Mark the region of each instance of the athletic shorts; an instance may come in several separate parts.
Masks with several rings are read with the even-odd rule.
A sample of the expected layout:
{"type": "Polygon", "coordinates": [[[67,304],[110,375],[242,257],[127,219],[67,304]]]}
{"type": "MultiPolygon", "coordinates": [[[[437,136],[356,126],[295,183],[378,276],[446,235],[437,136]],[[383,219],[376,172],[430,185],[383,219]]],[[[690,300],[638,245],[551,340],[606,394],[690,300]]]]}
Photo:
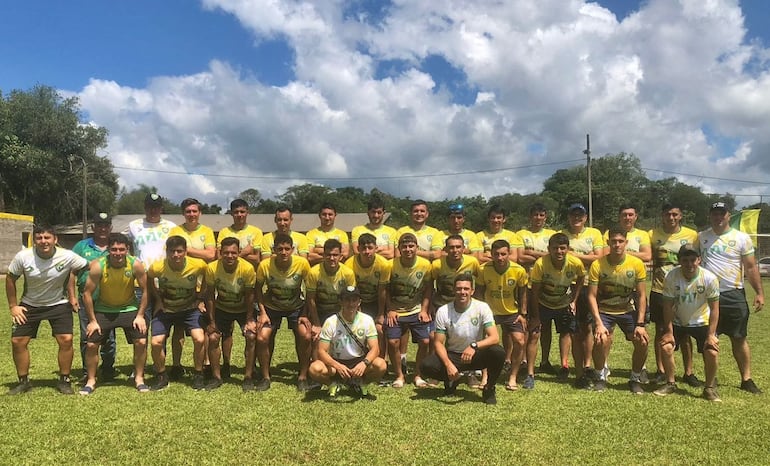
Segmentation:
{"type": "Polygon", "coordinates": [[[525,333],[524,327],[521,323],[516,321],[519,315],[517,312],[516,314],[498,315],[493,316],[496,324],[501,326],[503,333],[525,333]]]}
{"type": "Polygon", "coordinates": [[[387,325],[387,322],[384,330],[385,334],[388,339],[400,339],[403,333],[408,329],[410,330],[412,337],[412,342],[417,343],[430,338],[429,322],[419,322],[419,313],[415,313],[407,316],[399,316],[397,320],[397,325],[392,327],[387,325]]]}
{"type": "Polygon", "coordinates": [[[152,320],[151,325],[152,336],[163,335],[168,336],[172,326],[178,325],[183,327],[185,331],[189,330],[202,329],[200,315],[201,317],[201,311],[197,308],[176,312],[159,311],[152,320]]]}
{"type": "Polygon", "coordinates": [[[717,332],[718,335],[723,334],[733,338],[745,338],[747,334],[749,315],[749,310],[744,289],[736,289],[720,293],[719,302],[719,318],[717,332]]]}
{"type": "Polygon", "coordinates": [[[247,312],[235,313],[227,312],[216,308],[215,319],[216,326],[222,338],[230,338],[233,334],[233,323],[237,322],[241,330],[241,334],[243,334],[245,325],[247,321],[247,312]]]}
{"type": "Polygon", "coordinates": [[[12,337],[27,337],[36,338],[40,323],[45,320],[49,321],[52,331],[52,335],[73,335],[73,308],[71,304],[66,303],[49,306],[35,307],[22,303],[20,304],[29,310],[26,314],[27,322],[20,325],[12,324],[12,337]]]}
{"type": "Polygon", "coordinates": [[[351,359],[343,360],[341,359],[335,360],[341,364],[345,365],[347,368],[351,369],[353,368],[365,359],[365,357],[360,357],[351,359]]]}
{"type": "Polygon", "coordinates": [[[298,327],[298,320],[301,315],[301,309],[287,312],[274,310],[266,308],[266,312],[271,322],[265,326],[276,330],[280,329],[283,317],[287,318],[288,328],[295,331],[298,327]]]}
{"type": "Polygon", "coordinates": [[[662,294],[655,292],[651,292],[649,298],[648,311],[645,319],[647,323],[652,322],[657,326],[663,325],[663,305],[664,299],[662,294]]]}
{"type": "Polygon", "coordinates": [[[542,326],[550,327],[552,321],[555,323],[557,334],[571,333],[575,333],[577,328],[576,316],[570,312],[568,308],[556,309],[551,309],[540,305],[540,320],[542,326]]]}
{"type": "Polygon", "coordinates": [[[113,330],[119,328],[123,329],[126,339],[129,344],[133,344],[137,340],[143,339],[147,337],[146,330],[144,333],[140,332],[133,326],[133,322],[136,316],[136,312],[107,313],[97,312],[95,314],[96,320],[102,330],[99,334],[95,333],[88,337],[87,341],[91,343],[106,344],[113,330]]]}
{"type": "Polygon", "coordinates": [[[691,336],[696,340],[698,353],[703,353],[706,339],[708,335],[708,326],[694,327],[681,327],[674,325],[673,328],[673,332],[677,348],[679,345],[680,341],[691,336]]]}
{"type": "Polygon", "coordinates": [[[593,315],[590,308],[587,297],[588,293],[587,291],[587,287],[583,287],[579,296],[576,302],[576,320],[578,324],[589,324],[593,323],[593,315]]]}
{"type": "Polygon", "coordinates": [[[618,315],[612,314],[600,313],[600,317],[604,325],[610,333],[612,333],[616,324],[618,325],[625,335],[627,340],[632,340],[633,335],[636,325],[636,319],[637,313],[633,311],[618,315]]]}

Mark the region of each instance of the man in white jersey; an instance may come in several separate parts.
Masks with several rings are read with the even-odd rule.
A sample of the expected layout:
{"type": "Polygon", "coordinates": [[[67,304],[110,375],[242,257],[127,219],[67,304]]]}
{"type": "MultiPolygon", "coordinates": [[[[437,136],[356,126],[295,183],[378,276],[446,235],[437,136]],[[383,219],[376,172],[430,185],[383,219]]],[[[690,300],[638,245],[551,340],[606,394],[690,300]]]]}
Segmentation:
{"type": "Polygon", "coordinates": [[[434,342],[434,351],[420,363],[420,372],[425,376],[444,381],[446,395],[451,395],[455,392],[461,373],[468,370],[488,369],[489,382],[483,390],[482,397],[485,404],[496,404],[495,383],[502,370],[505,358],[505,352],[499,344],[499,337],[492,311],[486,303],[472,298],[474,291],[473,279],[464,274],[455,277],[455,297],[453,301],[438,308],[436,316],[436,332],[434,342]]]}
{"type": "Polygon", "coordinates": [[[674,350],[678,341],[691,336],[696,339],[698,351],[703,354],[706,385],[701,396],[710,401],[721,401],[716,390],[716,376],[719,348],[719,341],[716,333],[719,317],[719,280],[714,274],[700,267],[701,260],[698,251],[694,245],[689,243],[682,246],[678,253],[679,266],[671,270],[665,277],[663,294],[664,298],[663,332],[660,345],[667,382],[653,393],[659,396],[665,396],[676,392],[674,355],[674,350]]]}
{"type": "Polygon", "coordinates": [[[34,246],[17,253],[8,268],[8,272],[5,282],[7,298],[12,320],[12,350],[19,383],[8,392],[11,396],[29,391],[32,386],[28,376],[30,364],[30,354],[28,346],[31,339],[36,337],[40,322],[44,320],[49,321],[53,335],[58,345],[59,380],[57,384],[57,390],[63,394],[74,394],[71,387],[70,374],[73,356],[73,313],[77,308],[77,299],[74,288],[75,274],[89,266],[87,260],[69,250],[57,246],[57,235],[52,227],[45,225],[36,225],[33,230],[34,246]],[[17,301],[17,280],[24,276],[24,285],[21,300],[17,301]]]}
{"type": "Polygon", "coordinates": [[[733,355],[737,363],[741,376],[741,389],[754,394],[761,394],[760,390],[751,378],[751,356],[747,338],[749,310],[746,300],[743,279],[744,275],[756,292],[753,306],[755,311],[760,311],[764,304],[764,294],[754,254],[752,239],[745,233],[730,227],[730,214],[724,202],[717,202],[711,205],[709,213],[710,229],[700,232],[698,236],[703,263],[703,267],[712,272],[719,278],[720,298],[720,315],[717,334],[727,334],[731,342],[733,355]]]}
{"type": "Polygon", "coordinates": [[[372,397],[369,393],[368,384],[380,381],[386,369],[386,361],[379,356],[379,347],[376,328],[372,317],[360,311],[361,297],[357,288],[351,285],[342,290],[340,294],[341,311],[328,317],[322,326],[318,348],[318,358],[310,365],[309,374],[312,379],[329,387],[329,397],[335,397],[338,393],[341,381],[349,386],[361,397],[372,397]]]}

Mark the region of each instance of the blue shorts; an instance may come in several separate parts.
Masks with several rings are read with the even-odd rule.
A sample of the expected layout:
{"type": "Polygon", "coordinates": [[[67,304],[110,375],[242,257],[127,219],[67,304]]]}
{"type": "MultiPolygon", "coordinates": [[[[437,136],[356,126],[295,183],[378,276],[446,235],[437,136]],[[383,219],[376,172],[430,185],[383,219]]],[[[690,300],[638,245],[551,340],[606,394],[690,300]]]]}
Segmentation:
{"type": "Polygon", "coordinates": [[[289,312],[273,310],[266,307],[266,312],[270,320],[270,324],[266,324],[266,327],[278,330],[281,326],[282,319],[286,317],[289,329],[296,330],[298,326],[298,320],[301,315],[301,309],[289,312]]]}
{"type": "Polygon", "coordinates": [[[519,315],[517,312],[516,314],[504,315],[494,315],[494,320],[496,325],[500,325],[503,333],[526,333],[523,326],[520,322],[516,322],[519,315]]]}
{"type": "Polygon", "coordinates": [[[636,326],[636,317],[637,313],[634,311],[619,314],[619,315],[600,313],[600,317],[603,324],[608,330],[611,334],[612,333],[616,324],[618,325],[625,335],[627,340],[632,340],[634,331],[636,326]]]}
{"type": "Polygon", "coordinates": [[[419,343],[430,338],[429,322],[419,322],[419,313],[406,316],[399,316],[397,320],[397,325],[392,327],[386,324],[385,329],[386,338],[393,340],[394,339],[400,339],[405,330],[408,328],[412,334],[412,343],[419,343]]]}
{"type": "Polygon", "coordinates": [[[555,323],[557,334],[571,333],[575,333],[577,328],[576,316],[570,312],[568,308],[556,309],[551,309],[540,305],[540,317],[541,325],[548,327],[550,327],[552,321],[555,323]]]}
{"type": "Polygon", "coordinates": [[[200,321],[202,313],[196,308],[184,311],[174,312],[159,311],[151,321],[151,330],[153,336],[162,335],[168,336],[172,326],[182,325],[187,330],[202,329],[200,321]]]}

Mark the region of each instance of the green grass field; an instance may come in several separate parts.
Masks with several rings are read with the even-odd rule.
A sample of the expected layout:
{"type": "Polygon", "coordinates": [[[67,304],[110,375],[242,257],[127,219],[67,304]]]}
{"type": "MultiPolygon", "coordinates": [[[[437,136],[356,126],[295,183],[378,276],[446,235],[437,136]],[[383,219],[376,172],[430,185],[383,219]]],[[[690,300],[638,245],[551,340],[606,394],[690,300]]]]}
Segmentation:
{"type": "MultiPolygon", "coordinates": [[[[250,461],[271,464],[317,463],[324,464],[697,464],[766,464],[770,418],[767,414],[767,394],[756,396],[738,390],[739,377],[726,337],[722,338],[719,374],[722,403],[710,403],[699,398],[700,391],[679,383],[680,394],[662,398],[650,394],[635,397],[626,390],[631,345],[618,340],[609,358],[613,372],[606,393],[578,391],[547,376],[538,376],[535,391],[506,392],[498,385],[498,405],[485,407],[480,401],[480,393],[461,385],[457,397],[442,397],[440,389],[374,388],[377,401],[354,400],[345,394],[331,401],[319,390],[305,396],[295,391],[296,364],[289,330],[279,332],[276,351],[273,389],[263,393],[241,393],[241,370],[237,370],[232,381],[215,392],[195,392],[185,383],[176,383],[163,392],[140,394],[127,384],[131,351],[119,331],[118,367],[125,374],[112,384],[101,386],[89,397],[59,395],[54,388],[56,380],[55,344],[45,323],[31,346],[33,391],[15,398],[0,394],[0,411],[3,415],[0,443],[0,463],[121,464],[219,463],[238,464],[250,461]]],[[[753,375],[758,385],[770,394],[770,331],[765,312],[752,315],[749,334],[753,355],[753,375]]],[[[10,319],[4,292],[0,292],[0,340],[6,342],[0,358],[0,382],[4,391],[17,382],[10,349],[10,319]]],[[[234,364],[242,367],[242,340],[236,339],[234,364]]],[[[697,374],[703,378],[702,360],[696,359],[697,374]]],[[[77,355],[73,375],[80,375],[77,355]]],[[[190,365],[188,340],[185,364],[190,365]]],[[[770,292],[770,282],[764,281],[766,293],[770,292]]]]}

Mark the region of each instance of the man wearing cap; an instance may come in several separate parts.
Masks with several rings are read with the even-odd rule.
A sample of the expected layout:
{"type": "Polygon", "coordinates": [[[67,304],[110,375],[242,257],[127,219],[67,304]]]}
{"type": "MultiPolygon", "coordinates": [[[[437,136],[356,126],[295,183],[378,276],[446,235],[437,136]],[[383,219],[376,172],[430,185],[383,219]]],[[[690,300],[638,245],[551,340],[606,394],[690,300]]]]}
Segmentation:
{"type": "Polygon", "coordinates": [[[326,241],[330,239],[336,239],[341,245],[341,260],[343,261],[350,256],[349,249],[349,241],[347,233],[340,229],[335,227],[335,221],[337,214],[336,208],[330,204],[325,204],[321,206],[318,214],[320,222],[319,226],[307,232],[306,236],[308,243],[308,259],[311,266],[321,263],[324,259],[324,246],[326,241]]]}
{"type": "Polygon", "coordinates": [[[145,198],[144,203],[145,217],[131,221],[128,226],[127,235],[133,243],[134,255],[141,260],[147,270],[153,262],[165,259],[165,241],[170,236],[170,232],[176,225],[172,222],[161,217],[163,206],[163,198],[156,193],[148,193],[145,198]]]}
{"type": "Polygon", "coordinates": [[[683,338],[694,337],[697,343],[698,352],[703,353],[706,385],[701,396],[710,401],[721,401],[716,390],[716,376],[719,348],[719,341],[716,333],[719,317],[719,279],[712,273],[700,266],[701,261],[698,250],[693,244],[688,243],[682,246],[677,254],[679,265],[670,271],[664,278],[663,305],[664,306],[661,344],[662,359],[665,367],[666,384],[653,392],[661,397],[674,393],[677,388],[675,382],[675,367],[673,355],[677,342],[683,338]]]}
{"type": "Polygon", "coordinates": [[[521,237],[514,232],[505,228],[507,217],[506,209],[497,204],[493,204],[488,210],[487,216],[488,224],[488,228],[477,233],[477,239],[481,243],[483,250],[479,256],[479,260],[482,265],[493,260],[491,249],[491,245],[496,241],[501,239],[506,241],[512,249],[510,252],[510,260],[514,262],[518,262],[518,249],[524,246],[521,237]]]}
{"type": "Polygon", "coordinates": [[[482,390],[482,400],[487,404],[496,404],[495,382],[501,373],[505,357],[505,351],[498,344],[499,338],[492,311],[487,304],[472,297],[474,293],[473,280],[466,275],[460,275],[455,278],[455,297],[453,301],[439,308],[436,315],[436,333],[434,341],[434,351],[423,360],[418,369],[426,376],[444,381],[445,394],[453,395],[462,372],[472,370],[487,369],[490,382],[482,390]]]}
{"type": "Polygon", "coordinates": [[[448,237],[454,235],[460,236],[463,240],[463,249],[462,254],[472,256],[478,259],[483,253],[483,247],[476,233],[464,228],[465,218],[465,212],[463,204],[451,204],[449,207],[448,222],[449,228],[441,232],[433,238],[431,246],[431,251],[438,251],[440,257],[447,255],[445,242],[448,237]]]}
{"type": "Polygon", "coordinates": [[[764,294],[754,254],[754,247],[751,238],[745,233],[730,227],[730,214],[724,202],[717,202],[711,205],[709,213],[710,228],[699,233],[698,239],[704,268],[714,273],[719,279],[720,296],[719,301],[719,320],[717,333],[729,335],[732,347],[732,352],[741,375],[741,389],[754,394],[761,394],[760,390],[751,378],[751,356],[747,338],[749,310],[745,295],[743,279],[745,277],[756,293],[753,305],[755,312],[760,311],[764,304],[764,294]]]}
{"type": "Polygon", "coordinates": [[[368,315],[360,311],[361,297],[356,286],[346,286],[340,294],[341,311],[334,313],[326,319],[321,330],[318,348],[318,358],[310,365],[309,374],[312,379],[329,387],[329,397],[335,397],[340,387],[338,380],[350,386],[360,397],[370,397],[368,384],[378,382],[386,371],[386,362],[379,355],[379,345],[374,320],[368,315]]]}
{"type": "Polygon", "coordinates": [[[368,233],[374,236],[376,240],[376,247],[375,252],[386,259],[392,259],[395,255],[395,244],[397,237],[395,229],[384,224],[385,214],[384,204],[381,199],[374,197],[369,202],[367,206],[367,214],[369,221],[367,224],[354,227],[351,233],[351,243],[354,254],[359,254],[359,238],[364,234],[368,233]]]}
{"type": "MultiPolygon", "coordinates": [[[[109,254],[108,245],[109,236],[112,230],[112,218],[108,213],[100,212],[94,216],[92,224],[93,237],[84,239],[75,244],[72,251],[91,262],[109,254]]],[[[79,300],[78,304],[79,308],[78,316],[80,327],[80,349],[83,371],[82,381],[85,382],[87,378],[86,357],[87,338],[86,331],[89,320],[83,304],[82,299],[87,277],[89,273],[88,269],[84,269],[77,275],[77,285],[79,300]]],[[[114,366],[116,354],[115,330],[108,332],[100,349],[102,363],[101,376],[106,381],[114,378],[115,372],[114,366]]]]}
{"type": "MultiPolygon", "coordinates": [[[[560,231],[569,238],[569,253],[581,260],[588,271],[593,262],[604,255],[604,244],[601,233],[598,229],[586,226],[587,216],[587,210],[583,204],[575,203],[568,208],[568,227],[560,231]]],[[[576,381],[575,385],[579,388],[590,388],[589,376],[592,372],[591,365],[594,339],[591,334],[592,313],[587,298],[587,284],[588,274],[576,306],[577,329],[573,343],[573,353],[575,357],[576,381]]]]}

